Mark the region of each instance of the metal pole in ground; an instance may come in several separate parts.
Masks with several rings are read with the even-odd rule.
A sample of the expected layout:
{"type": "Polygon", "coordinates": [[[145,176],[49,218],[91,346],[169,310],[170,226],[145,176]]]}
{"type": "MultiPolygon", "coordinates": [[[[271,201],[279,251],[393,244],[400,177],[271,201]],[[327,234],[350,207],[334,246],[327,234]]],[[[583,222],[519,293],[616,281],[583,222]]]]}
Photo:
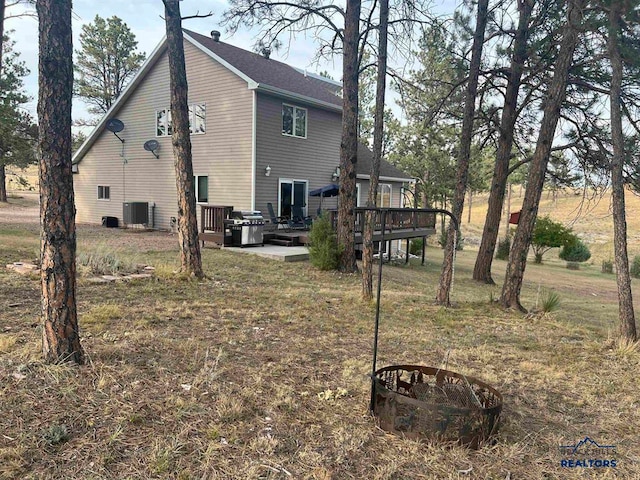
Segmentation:
{"type": "MultiPolygon", "coordinates": [[[[370,412],[374,412],[375,398],[376,366],[377,362],[378,334],[379,328],[380,310],[381,288],[383,261],[383,253],[380,247],[379,256],[379,264],[377,290],[376,305],[376,311],[374,331],[373,359],[371,377],[371,387],[370,412]]],[[[380,246],[384,245],[384,237],[386,225],[386,210],[381,210],[381,235],[380,246]]]]}

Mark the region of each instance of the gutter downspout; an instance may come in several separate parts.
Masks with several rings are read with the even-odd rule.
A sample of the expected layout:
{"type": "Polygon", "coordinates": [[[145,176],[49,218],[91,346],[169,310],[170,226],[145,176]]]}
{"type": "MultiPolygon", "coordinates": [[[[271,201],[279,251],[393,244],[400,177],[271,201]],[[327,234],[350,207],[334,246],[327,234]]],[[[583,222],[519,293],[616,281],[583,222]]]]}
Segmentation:
{"type": "Polygon", "coordinates": [[[257,144],[256,140],[257,128],[257,94],[256,90],[253,90],[252,103],[252,157],[251,180],[251,210],[256,210],[256,183],[257,179],[256,176],[257,172],[256,161],[257,161],[256,148],[257,144]]]}

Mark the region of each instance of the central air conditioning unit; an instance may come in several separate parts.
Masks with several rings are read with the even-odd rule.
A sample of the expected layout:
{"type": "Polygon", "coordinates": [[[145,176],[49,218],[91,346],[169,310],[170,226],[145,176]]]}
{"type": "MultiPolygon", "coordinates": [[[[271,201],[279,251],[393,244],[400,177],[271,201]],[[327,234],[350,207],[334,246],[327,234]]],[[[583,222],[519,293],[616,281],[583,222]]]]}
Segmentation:
{"type": "Polygon", "coordinates": [[[149,206],[148,202],[127,202],[123,204],[123,220],[125,224],[130,225],[140,224],[143,225],[149,225],[149,206]]]}

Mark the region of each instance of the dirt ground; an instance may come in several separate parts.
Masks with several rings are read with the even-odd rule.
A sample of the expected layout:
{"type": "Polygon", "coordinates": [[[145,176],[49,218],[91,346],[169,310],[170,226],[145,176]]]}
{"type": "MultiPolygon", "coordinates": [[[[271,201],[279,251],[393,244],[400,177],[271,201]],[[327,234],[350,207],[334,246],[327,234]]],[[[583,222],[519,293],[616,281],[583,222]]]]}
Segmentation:
{"type": "MultiPolygon", "coordinates": [[[[83,240],[83,245],[88,248],[97,247],[119,250],[124,249],[143,252],[178,250],[178,234],[166,232],[152,232],[142,229],[128,228],[130,229],[111,228],[107,229],[99,225],[87,224],[77,224],[77,236],[83,240]]],[[[10,198],[9,203],[4,205],[0,204],[0,223],[9,228],[13,226],[32,231],[37,231],[39,227],[39,209],[37,193],[25,192],[20,192],[16,195],[20,198],[10,198]]]]}

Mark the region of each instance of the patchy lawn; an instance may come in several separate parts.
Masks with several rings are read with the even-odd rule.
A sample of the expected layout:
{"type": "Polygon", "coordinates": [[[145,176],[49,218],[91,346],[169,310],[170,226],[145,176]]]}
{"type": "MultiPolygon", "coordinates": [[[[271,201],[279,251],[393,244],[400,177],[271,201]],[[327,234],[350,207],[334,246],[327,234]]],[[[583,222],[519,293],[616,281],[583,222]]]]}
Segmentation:
{"type": "MultiPolygon", "coordinates": [[[[90,361],[84,367],[44,365],[40,360],[39,280],[0,271],[0,479],[29,478],[329,479],[443,479],[640,478],[638,349],[617,347],[609,338],[616,319],[615,279],[590,270],[568,271],[559,265],[530,266],[524,292],[525,303],[531,307],[540,295],[538,285],[558,291],[562,307],[555,315],[527,318],[498,308],[489,301],[500,293],[498,287],[480,286],[470,280],[473,252],[460,253],[453,296],[458,307],[446,310],[432,305],[439,267],[438,250],[428,249],[429,265],[387,266],[384,273],[379,366],[408,363],[439,366],[448,353],[450,369],[485,379],[504,394],[505,406],[497,443],[477,451],[426,444],[402,439],[379,430],[368,413],[369,382],[374,306],[360,302],[360,277],[315,271],[308,263],[289,264],[207,248],[202,253],[207,280],[187,280],[173,274],[178,257],[175,236],[79,227],[79,251],[108,247],[124,258],[157,266],[154,280],[102,285],[79,280],[78,295],[82,340],[90,361]],[[561,469],[559,445],[577,442],[588,435],[602,444],[616,444],[617,469],[561,469]],[[318,395],[344,388],[346,395],[318,395]]],[[[0,259],[4,262],[33,259],[38,247],[37,225],[0,223],[0,259]]]]}

